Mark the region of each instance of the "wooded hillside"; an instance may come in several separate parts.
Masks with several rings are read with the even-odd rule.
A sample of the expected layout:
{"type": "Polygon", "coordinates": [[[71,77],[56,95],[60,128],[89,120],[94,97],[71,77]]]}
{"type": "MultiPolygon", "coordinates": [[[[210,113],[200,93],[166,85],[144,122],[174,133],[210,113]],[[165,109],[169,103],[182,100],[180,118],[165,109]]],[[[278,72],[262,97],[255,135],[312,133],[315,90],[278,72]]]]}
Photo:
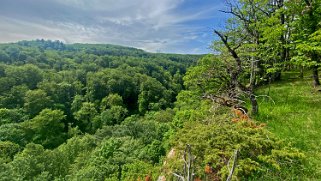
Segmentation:
{"type": "Polygon", "coordinates": [[[147,180],[306,180],[321,180],[320,165],[319,143],[320,89],[319,72],[321,53],[321,0],[238,0],[226,2],[226,9],[221,11],[230,15],[225,29],[212,31],[216,39],[211,47],[215,53],[206,55],[188,55],[157,53],[150,53],[134,48],[101,44],[65,44],[59,41],[39,40],[0,44],[0,180],[147,180]]]}

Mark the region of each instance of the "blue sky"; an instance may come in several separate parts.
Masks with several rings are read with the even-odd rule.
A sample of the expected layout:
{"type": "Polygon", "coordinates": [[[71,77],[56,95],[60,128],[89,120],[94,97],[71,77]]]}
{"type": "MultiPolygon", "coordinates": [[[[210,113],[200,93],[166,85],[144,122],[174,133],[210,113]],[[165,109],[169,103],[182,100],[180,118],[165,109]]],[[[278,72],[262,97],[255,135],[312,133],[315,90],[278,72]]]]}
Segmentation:
{"type": "Polygon", "coordinates": [[[140,48],[152,52],[185,53],[207,53],[212,51],[208,48],[214,38],[213,29],[223,29],[227,15],[218,11],[225,9],[225,0],[0,0],[0,42],[13,42],[21,40],[29,40],[42,38],[56,40],[60,40],[66,43],[102,43],[115,44],[140,48]]]}

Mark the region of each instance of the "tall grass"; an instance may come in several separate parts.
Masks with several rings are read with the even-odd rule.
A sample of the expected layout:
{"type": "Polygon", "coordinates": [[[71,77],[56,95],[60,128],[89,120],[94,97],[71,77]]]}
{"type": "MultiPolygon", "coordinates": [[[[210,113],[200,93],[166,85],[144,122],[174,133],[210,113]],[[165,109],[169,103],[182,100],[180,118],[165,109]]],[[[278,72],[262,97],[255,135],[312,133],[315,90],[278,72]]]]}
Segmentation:
{"type": "Polygon", "coordinates": [[[303,79],[299,80],[291,79],[262,87],[255,93],[260,96],[258,97],[260,109],[260,113],[254,118],[261,122],[267,123],[267,129],[272,132],[280,138],[285,140],[291,142],[293,146],[303,151],[307,157],[307,161],[304,165],[305,171],[298,175],[299,180],[321,180],[321,92],[316,88],[312,88],[312,79],[303,79]]]}

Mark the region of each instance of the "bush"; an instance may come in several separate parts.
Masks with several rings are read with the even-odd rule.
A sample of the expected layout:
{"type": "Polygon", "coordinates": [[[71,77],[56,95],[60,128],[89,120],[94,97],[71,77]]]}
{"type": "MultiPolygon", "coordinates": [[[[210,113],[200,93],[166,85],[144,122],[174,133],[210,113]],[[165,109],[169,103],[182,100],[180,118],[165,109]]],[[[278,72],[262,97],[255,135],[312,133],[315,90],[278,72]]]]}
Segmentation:
{"type": "Polygon", "coordinates": [[[177,150],[174,158],[168,160],[170,163],[165,166],[168,173],[174,171],[179,173],[183,164],[182,153],[187,144],[191,145],[192,149],[192,153],[195,157],[194,170],[197,176],[201,178],[213,179],[215,178],[226,179],[229,173],[228,162],[232,165],[231,157],[233,156],[235,150],[239,150],[236,168],[234,174],[238,179],[244,180],[254,176],[259,177],[263,174],[270,172],[280,173],[285,169],[299,169],[299,165],[304,160],[304,154],[293,148],[287,143],[275,137],[263,127],[258,126],[251,120],[245,121],[241,121],[237,123],[232,122],[232,116],[225,114],[219,115],[211,116],[200,122],[186,122],[183,128],[177,133],[172,141],[173,147],[177,150]],[[205,167],[209,167],[211,171],[207,175],[204,171],[205,167]]]}

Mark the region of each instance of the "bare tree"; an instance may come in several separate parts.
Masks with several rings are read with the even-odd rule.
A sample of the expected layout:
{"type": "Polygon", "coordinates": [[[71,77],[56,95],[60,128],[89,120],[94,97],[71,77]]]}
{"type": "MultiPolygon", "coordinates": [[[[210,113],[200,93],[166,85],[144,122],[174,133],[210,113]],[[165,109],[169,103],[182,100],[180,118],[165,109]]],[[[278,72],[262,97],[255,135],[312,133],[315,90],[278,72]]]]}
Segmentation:
{"type": "Polygon", "coordinates": [[[191,152],[191,147],[188,143],[184,151],[183,158],[182,158],[184,162],[183,168],[183,172],[182,175],[175,173],[172,174],[180,180],[178,181],[193,181],[194,179],[194,174],[193,163],[195,158],[194,157],[191,152]]]}

